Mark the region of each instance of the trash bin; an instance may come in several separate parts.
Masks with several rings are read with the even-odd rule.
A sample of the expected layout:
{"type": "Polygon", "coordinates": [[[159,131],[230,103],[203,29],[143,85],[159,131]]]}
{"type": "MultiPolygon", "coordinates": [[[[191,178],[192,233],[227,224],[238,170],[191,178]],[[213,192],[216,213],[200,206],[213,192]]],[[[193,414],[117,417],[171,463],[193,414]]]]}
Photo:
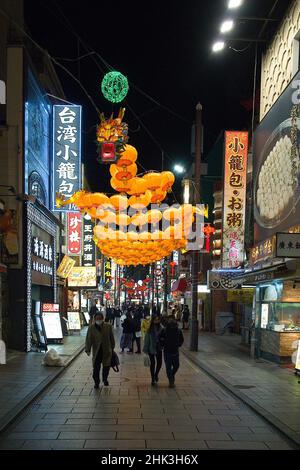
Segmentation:
{"type": "Polygon", "coordinates": [[[227,328],[228,328],[233,325],[233,323],[234,317],[232,312],[218,312],[216,313],[215,322],[215,333],[219,335],[224,334],[227,328]]]}

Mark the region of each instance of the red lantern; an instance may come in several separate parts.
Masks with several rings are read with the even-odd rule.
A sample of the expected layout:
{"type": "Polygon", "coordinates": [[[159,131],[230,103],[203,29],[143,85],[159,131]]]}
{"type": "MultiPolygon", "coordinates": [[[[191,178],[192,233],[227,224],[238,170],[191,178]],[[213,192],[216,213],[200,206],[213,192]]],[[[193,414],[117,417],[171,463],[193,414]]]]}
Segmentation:
{"type": "Polygon", "coordinates": [[[174,277],[175,271],[175,266],[177,266],[177,263],[175,261],[171,261],[170,263],[171,269],[171,276],[174,277]]]}
{"type": "Polygon", "coordinates": [[[215,233],[215,228],[213,227],[209,224],[205,224],[204,227],[203,231],[205,235],[205,240],[206,240],[205,245],[205,249],[208,253],[210,250],[210,239],[211,235],[215,233]]]}

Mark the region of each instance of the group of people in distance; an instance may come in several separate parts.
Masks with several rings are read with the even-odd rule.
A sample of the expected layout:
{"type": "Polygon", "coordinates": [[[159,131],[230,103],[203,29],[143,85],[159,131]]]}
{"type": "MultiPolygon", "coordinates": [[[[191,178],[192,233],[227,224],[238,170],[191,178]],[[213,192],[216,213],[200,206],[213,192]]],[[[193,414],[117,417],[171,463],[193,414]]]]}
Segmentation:
{"type": "Polygon", "coordinates": [[[102,363],[102,378],[104,386],[108,386],[108,376],[111,365],[113,352],[115,348],[115,340],[113,330],[113,326],[116,321],[117,328],[120,324],[123,329],[120,341],[120,352],[124,353],[126,348],[128,353],[133,353],[136,345],[136,354],[145,353],[144,365],[149,365],[151,377],[151,385],[156,387],[159,380],[159,373],[161,369],[163,356],[170,388],[175,388],[175,375],[179,368],[179,349],[184,341],[184,336],[178,325],[182,320],[182,329],[187,329],[189,321],[189,310],[186,304],[183,309],[177,308],[169,309],[163,316],[156,310],[152,311],[152,316],[147,305],[135,305],[127,304],[122,306],[122,311],[119,307],[103,306],[96,302],[89,311],[91,319],[86,338],[85,351],[89,356],[92,350],[93,360],[93,371],[94,387],[99,389],[100,381],[100,371],[102,363]],[[141,343],[143,338],[143,350],[141,343]]]}

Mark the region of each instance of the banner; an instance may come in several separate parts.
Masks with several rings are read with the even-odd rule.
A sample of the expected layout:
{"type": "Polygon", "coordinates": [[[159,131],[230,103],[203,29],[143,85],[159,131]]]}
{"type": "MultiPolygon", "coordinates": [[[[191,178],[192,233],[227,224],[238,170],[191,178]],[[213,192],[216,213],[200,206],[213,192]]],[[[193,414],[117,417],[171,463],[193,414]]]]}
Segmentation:
{"type": "Polygon", "coordinates": [[[300,168],[299,163],[300,123],[299,91],[300,73],[299,71],[288,85],[256,129],[254,134],[253,155],[253,170],[254,182],[253,193],[254,215],[254,240],[256,244],[271,237],[278,232],[286,232],[300,220],[300,168]]]}
{"type": "Polygon", "coordinates": [[[83,218],[83,247],[82,262],[82,266],[96,266],[96,246],[93,240],[93,231],[95,224],[87,214],[83,218]]]}
{"type": "Polygon", "coordinates": [[[81,189],[81,106],[75,105],[53,105],[53,140],[54,138],[53,148],[53,210],[58,211],[62,211],[77,210],[73,205],[65,206],[61,208],[56,206],[56,193],[60,193],[68,199],[73,193],[81,189]]]}
{"type": "Polygon", "coordinates": [[[225,149],[224,172],[223,210],[223,212],[222,268],[237,268],[243,263],[244,259],[245,210],[246,200],[247,156],[248,158],[248,132],[228,131],[225,134],[225,149]]]}
{"type": "Polygon", "coordinates": [[[67,253],[70,255],[81,255],[82,251],[82,217],[80,213],[74,212],[68,212],[67,217],[67,253]]]}

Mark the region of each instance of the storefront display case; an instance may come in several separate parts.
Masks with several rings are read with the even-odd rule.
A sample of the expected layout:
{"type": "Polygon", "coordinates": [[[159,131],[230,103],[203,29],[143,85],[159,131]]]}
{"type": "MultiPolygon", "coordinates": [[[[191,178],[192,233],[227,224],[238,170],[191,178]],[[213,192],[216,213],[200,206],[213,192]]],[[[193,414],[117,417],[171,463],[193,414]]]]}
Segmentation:
{"type": "Polygon", "coordinates": [[[300,286],[294,281],[285,281],[283,282],[274,282],[267,285],[262,285],[257,291],[257,309],[260,333],[260,352],[262,357],[280,363],[292,364],[293,360],[292,357],[295,352],[300,336],[300,286]]]}

